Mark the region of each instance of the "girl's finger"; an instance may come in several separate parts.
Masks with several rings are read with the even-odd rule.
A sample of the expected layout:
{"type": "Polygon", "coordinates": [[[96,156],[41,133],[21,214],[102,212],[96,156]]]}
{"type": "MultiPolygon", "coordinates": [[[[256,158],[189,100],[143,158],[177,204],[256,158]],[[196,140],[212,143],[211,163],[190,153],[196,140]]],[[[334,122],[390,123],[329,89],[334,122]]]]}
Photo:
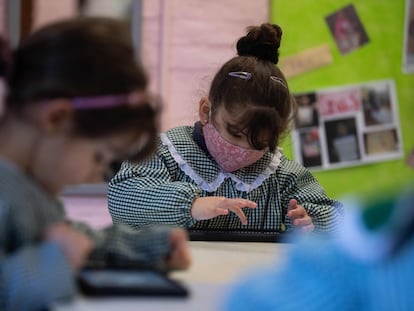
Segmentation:
{"type": "Polygon", "coordinates": [[[242,208],[236,207],[230,207],[229,210],[236,214],[239,218],[244,226],[245,225],[247,224],[247,219],[245,215],[241,209],[242,208]]]}

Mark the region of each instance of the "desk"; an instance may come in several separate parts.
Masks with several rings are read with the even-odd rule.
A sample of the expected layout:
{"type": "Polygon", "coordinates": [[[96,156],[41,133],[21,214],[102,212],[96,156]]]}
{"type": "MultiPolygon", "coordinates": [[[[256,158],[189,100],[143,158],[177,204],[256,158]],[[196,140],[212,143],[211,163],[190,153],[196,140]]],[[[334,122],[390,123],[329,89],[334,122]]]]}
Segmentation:
{"type": "Polygon", "coordinates": [[[190,296],[186,298],[94,298],[82,297],[70,304],[56,306],[53,310],[62,311],[84,311],[95,310],[104,311],[108,310],[112,311],[133,310],[158,311],[163,310],[176,311],[211,311],[220,310],[221,303],[229,286],[247,271],[273,264],[280,264],[290,246],[289,244],[226,242],[189,242],[193,259],[193,263],[190,269],[171,273],[171,278],[181,281],[190,289],[190,296]]]}

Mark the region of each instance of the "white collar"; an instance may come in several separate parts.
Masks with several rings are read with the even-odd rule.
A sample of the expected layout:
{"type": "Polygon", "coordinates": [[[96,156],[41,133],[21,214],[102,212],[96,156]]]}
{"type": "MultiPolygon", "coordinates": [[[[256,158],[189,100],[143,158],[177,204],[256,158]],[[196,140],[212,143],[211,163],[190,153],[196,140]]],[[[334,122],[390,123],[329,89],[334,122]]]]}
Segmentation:
{"type": "Polygon", "coordinates": [[[280,148],[277,148],[270,162],[264,170],[260,172],[253,182],[249,183],[243,180],[235,173],[218,170],[218,173],[214,180],[208,182],[198,173],[197,173],[195,168],[191,167],[178,151],[167,135],[163,132],[160,136],[162,142],[168,149],[173,158],[177,163],[182,171],[188,176],[203,190],[210,192],[216,191],[226,178],[231,178],[236,183],[235,188],[240,191],[249,192],[260,186],[271,174],[275,173],[281,161],[282,154],[280,148]]]}

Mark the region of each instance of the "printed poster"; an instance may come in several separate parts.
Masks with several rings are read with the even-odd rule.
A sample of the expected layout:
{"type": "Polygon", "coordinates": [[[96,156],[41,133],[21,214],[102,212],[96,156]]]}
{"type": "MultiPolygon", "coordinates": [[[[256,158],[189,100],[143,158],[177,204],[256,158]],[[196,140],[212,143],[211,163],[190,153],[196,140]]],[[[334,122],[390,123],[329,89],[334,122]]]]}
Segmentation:
{"type": "Polygon", "coordinates": [[[293,137],[295,160],[310,169],[327,169],[358,165],[371,162],[390,160],[403,157],[401,134],[398,118],[397,100],[394,81],[390,79],[352,85],[307,92],[294,95],[298,105],[298,110],[292,133],[293,137]]]}

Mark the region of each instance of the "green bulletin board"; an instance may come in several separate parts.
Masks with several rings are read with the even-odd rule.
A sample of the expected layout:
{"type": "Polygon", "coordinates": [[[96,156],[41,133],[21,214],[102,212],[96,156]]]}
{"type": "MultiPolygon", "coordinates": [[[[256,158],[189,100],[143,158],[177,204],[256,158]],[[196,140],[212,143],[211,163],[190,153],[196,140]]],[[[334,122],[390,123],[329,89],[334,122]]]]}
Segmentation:
{"type": "MultiPolygon", "coordinates": [[[[390,78],[395,81],[397,94],[400,125],[404,155],[405,158],[414,146],[414,74],[404,74],[402,70],[402,64],[405,10],[405,0],[359,0],[354,2],[339,0],[296,0],[284,1],[270,0],[270,21],[280,25],[283,30],[282,42],[280,52],[281,59],[323,44],[328,44],[333,57],[333,63],[288,79],[289,87],[293,93],[298,93],[326,88],[390,78]],[[325,17],[351,4],[353,4],[369,38],[369,43],[345,55],[341,55],[326,23],[325,17]]],[[[365,164],[358,166],[314,172],[315,176],[323,186],[329,195],[337,198],[350,193],[359,193],[380,191],[404,185],[414,180],[414,171],[407,166],[404,158],[395,160],[365,164]]],[[[287,138],[282,146],[286,156],[293,159],[292,141],[287,138]]]]}

